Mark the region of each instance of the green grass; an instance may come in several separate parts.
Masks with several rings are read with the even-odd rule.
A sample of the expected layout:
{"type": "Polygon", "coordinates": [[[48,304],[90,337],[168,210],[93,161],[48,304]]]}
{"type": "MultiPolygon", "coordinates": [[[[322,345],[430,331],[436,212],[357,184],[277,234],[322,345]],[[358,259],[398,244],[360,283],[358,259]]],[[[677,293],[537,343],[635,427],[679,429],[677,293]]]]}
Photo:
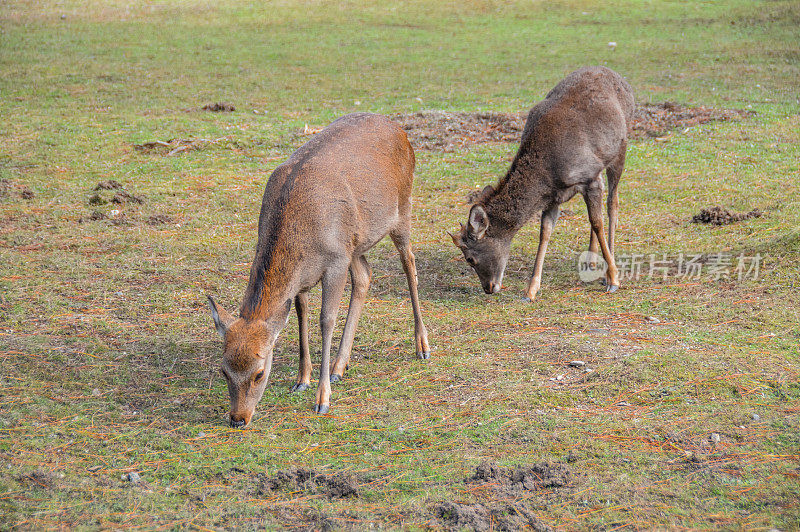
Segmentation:
{"type": "MultiPolygon", "coordinates": [[[[571,485],[522,493],[516,501],[554,528],[797,529],[800,525],[800,365],[797,293],[800,252],[800,101],[800,6],[792,1],[431,3],[205,2],[140,3],[65,0],[61,2],[3,2],[0,15],[0,179],[32,189],[34,199],[21,199],[16,188],[0,202],[0,529],[80,528],[424,528],[435,524],[432,507],[444,500],[497,506],[500,494],[462,482],[482,459],[510,465],[571,459],[571,485]],[[414,360],[411,311],[399,262],[389,241],[369,253],[375,274],[346,379],[334,388],[332,417],[312,414],[313,393],[287,394],[296,369],[296,319],[287,327],[270,383],[251,426],[243,432],[226,427],[227,393],[217,370],[222,353],[204,301],[208,292],[232,310],[245,290],[262,191],[270,171],[308,138],[296,133],[357,109],[390,114],[427,109],[518,112],[530,107],[569,71],[587,64],[605,64],[629,78],[640,102],[672,102],[756,110],[745,120],[696,126],[662,141],[633,141],[622,186],[618,254],[740,253],[764,257],[759,279],[628,279],[614,296],[578,282],[574,259],[588,244],[585,206],[573,199],[552,238],[540,297],[533,305],[520,302],[539,236],[535,222],[516,237],[503,293],[487,298],[445,233],[466,218],[465,194],[502,176],[517,146],[487,143],[449,153],[417,151],[414,234],[424,313],[434,351],[430,362],[414,360]],[[260,490],[259,480],[291,465],[356,475],[361,489],[357,498],[329,500],[323,493],[260,490]],[[691,224],[691,215],[714,204],[742,212],[759,207],[766,216],[718,228],[691,224]],[[88,206],[94,185],[112,178],[146,199],[142,205],[88,206]],[[133,144],[174,138],[219,140],[173,157],[137,152],[133,144]],[[77,220],[116,208],[128,224],[77,220]],[[218,100],[237,105],[234,113],[206,113],[197,109],[218,100]],[[586,360],[592,374],[567,367],[572,359],[586,360]],[[119,479],[129,470],[141,473],[141,485],[119,479]],[[145,224],[154,215],[170,216],[167,224],[145,224]]],[[[311,327],[315,362],[320,342],[317,327],[311,327]]]]}

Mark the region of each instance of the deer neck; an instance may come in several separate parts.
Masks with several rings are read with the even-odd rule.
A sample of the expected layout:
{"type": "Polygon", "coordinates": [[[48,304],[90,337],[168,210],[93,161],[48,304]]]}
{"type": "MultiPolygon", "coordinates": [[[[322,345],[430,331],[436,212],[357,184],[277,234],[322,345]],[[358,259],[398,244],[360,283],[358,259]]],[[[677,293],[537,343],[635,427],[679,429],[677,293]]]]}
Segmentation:
{"type": "Polygon", "coordinates": [[[547,207],[550,203],[551,189],[547,187],[541,170],[535,166],[520,164],[515,160],[506,176],[497,185],[494,193],[484,200],[484,206],[490,221],[490,232],[495,236],[512,236],[532,218],[547,207]]]}
{"type": "Polygon", "coordinates": [[[275,319],[285,319],[288,314],[292,300],[299,290],[298,283],[294,278],[302,269],[298,267],[298,258],[294,254],[291,246],[282,246],[278,244],[267,250],[260,242],[251,268],[250,277],[240,311],[241,317],[248,320],[260,320],[269,321],[275,319]]]}

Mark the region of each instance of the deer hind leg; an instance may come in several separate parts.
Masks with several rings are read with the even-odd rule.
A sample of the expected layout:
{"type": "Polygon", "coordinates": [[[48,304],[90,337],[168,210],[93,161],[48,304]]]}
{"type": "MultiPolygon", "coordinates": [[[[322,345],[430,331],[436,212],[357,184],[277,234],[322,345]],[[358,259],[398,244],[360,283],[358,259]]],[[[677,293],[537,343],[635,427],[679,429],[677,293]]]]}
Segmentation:
{"type": "Polygon", "coordinates": [[[607,243],[603,228],[602,197],[602,181],[596,180],[589,185],[584,193],[584,199],[586,203],[592,230],[596,236],[604,259],[608,265],[606,276],[606,284],[608,292],[615,292],[619,287],[618,271],[612,254],[607,243]]]}
{"type": "Polygon", "coordinates": [[[299,344],[300,350],[298,375],[296,383],[291,389],[291,392],[297,392],[307,390],[310,386],[310,380],[312,369],[310,354],[308,330],[308,296],[307,292],[300,292],[295,298],[295,307],[298,319],[299,337],[299,344]]]}
{"type": "Polygon", "coordinates": [[[337,358],[329,378],[332,383],[341,379],[349,363],[356,328],[364,305],[372,274],[370,266],[363,255],[352,260],[350,267],[352,290],[348,313],[339,347],[337,358]]]}
{"type": "Polygon", "coordinates": [[[619,182],[624,169],[627,145],[624,141],[619,152],[615,158],[606,169],[608,184],[607,209],[609,221],[608,234],[608,244],[612,257],[615,255],[615,235],[618,218],[619,201],[618,188],[619,182]]]}
{"type": "Polygon", "coordinates": [[[559,205],[553,205],[541,214],[540,237],[534,266],[534,270],[525,294],[527,301],[533,301],[540,287],[544,259],[552,232],[559,215],[559,205]]]}
{"type": "Polygon", "coordinates": [[[322,337],[322,350],[319,382],[314,410],[321,415],[329,412],[331,391],[330,382],[330,354],[333,335],[339,305],[341,301],[346,283],[347,277],[346,272],[348,267],[340,265],[333,265],[324,274],[322,280],[322,302],[320,316],[320,322],[322,337]]]}
{"type": "Polygon", "coordinates": [[[411,248],[409,222],[405,222],[401,228],[391,233],[390,236],[399,253],[403,268],[406,276],[409,289],[413,312],[415,328],[415,348],[417,357],[421,359],[430,359],[430,349],[427,334],[427,330],[422,319],[421,311],[418,294],[418,281],[414,255],[411,248]]]}

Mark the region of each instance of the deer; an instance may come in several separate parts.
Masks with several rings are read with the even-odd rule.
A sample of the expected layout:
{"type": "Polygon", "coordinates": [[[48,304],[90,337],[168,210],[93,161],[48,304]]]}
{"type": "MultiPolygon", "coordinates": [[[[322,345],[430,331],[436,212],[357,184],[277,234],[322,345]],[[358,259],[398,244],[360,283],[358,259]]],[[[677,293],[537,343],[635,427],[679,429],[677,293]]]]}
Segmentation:
{"type": "Polygon", "coordinates": [[[485,294],[500,292],[513,238],[528,221],[541,212],[540,236],[532,274],[523,299],[532,302],[540,290],[544,258],[552,232],[559,215],[560,205],[580,192],[587,206],[590,228],[589,251],[597,256],[598,244],[607,265],[604,279],[607,292],[616,292],[619,287],[619,272],[614,260],[615,235],[619,208],[618,186],[625,165],[627,138],[635,108],[633,92],[627,81],[612,69],[597,66],[581,68],[569,74],[529,111],[518,151],[504,177],[495,185],[488,185],[473,199],[466,224],[450,236],[478,276],[485,294]],[[604,235],[602,205],[603,169],[608,181],[607,211],[609,220],[607,241],[604,235]]]}
{"type": "Polygon", "coordinates": [[[398,252],[407,282],[413,311],[416,355],[422,360],[431,357],[427,333],[421,314],[415,258],[411,244],[411,199],[415,154],[402,127],[380,114],[356,113],[342,116],[316,134],[273,171],[265,187],[258,225],[258,241],[238,319],[234,317],[208,296],[213,323],[224,344],[221,372],[227,383],[230,400],[229,424],[235,428],[247,427],[263,394],[271,371],[276,340],[288,321],[293,301],[299,324],[299,370],[292,392],[300,392],[310,388],[312,368],[308,335],[308,289],[322,283],[320,322],[322,342],[321,359],[314,411],[321,415],[330,411],[331,383],[341,380],[349,364],[354,338],[373,272],[364,254],[388,234],[398,252]],[[353,289],[335,363],[330,367],[330,352],[338,310],[349,275],[353,289]]]}

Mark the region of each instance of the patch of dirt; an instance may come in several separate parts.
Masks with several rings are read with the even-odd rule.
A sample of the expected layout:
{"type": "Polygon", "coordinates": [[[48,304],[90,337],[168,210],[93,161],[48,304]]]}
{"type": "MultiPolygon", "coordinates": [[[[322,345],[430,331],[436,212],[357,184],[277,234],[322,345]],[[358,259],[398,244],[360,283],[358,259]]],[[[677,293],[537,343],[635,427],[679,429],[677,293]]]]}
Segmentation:
{"type": "Polygon", "coordinates": [[[104,205],[108,203],[113,203],[118,205],[122,205],[130,203],[140,204],[144,203],[144,197],[139,195],[134,194],[128,191],[118,182],[114,180],[99,182],[94,188],[95,193],[89,197],[88,204],[95,206],[104,205]],[[104,191],[116,191],[112,196],[104,191]]]}
{"type": "MultiPolygon", "coordinates": [[[[391,117],[403,127],[415,149],[451,152],[460,147],[490,142],[500,142],[519,143],[527,116],[527,111],[519,114],[486,112],[468,113],[437,111],[424,111],[410,114],[398,114],[391,117]]],[[[672,102],[665,102],[654,104],[638,104],[628,138],[665,137],[672,130],[694,126],[713,121],[725,121],[738,119],[755,114],[751,110],[719,109],[702,106],[698,107],[688,107],[672,102]]]]}
{"type": "Polygon", "coordinates": [[[235,106],[231,104],[223,102],[217,102],[212,104],[208,104],[200,108],[205,111],[216,112],[232,112],[236,110],[235,106]]]}
{"type": "Polygon", "coordinates": [[[562,487],[569,485],[572,478],[572,470],[564,464],[554,464],[544,463],[518,466],[514,468],[501,467],[497,463],[485,461],[478,465],[474,474],[464,482],[489,484],[495,489],[516,491],[520,490],[535,491],[545,488],[562,487]]]}
{"type": "Polygon", "coordinates": [[[391,117],[403,127],[415,149],[434,150],[452,152],[458,147],[490,142],[519,142],[523,130],[526,115],[484,112],[474,113],[454,113],[442,111],[425,111],[409,114],[399,114],[391,117]]]}
{"type": "Polygon", "coordinates": [[[158,140],[145,142],[141,144],[133,144],[134,149],[142,153],[166,156],[174,156],[192,150],[199,150],[218,143],[230,140],[226,137],[222,137],[217,139],[202,139],[204,138],[194,139],[190,138],[186,139],[180,139],[176,138],[165,141],[158,140]]]}
{"type": "Polygon", "coordinates": [[[481,532],[490,530],[515,531],[527,528],[539,532],[543,532],[553,530],[540,520],[530,511],[522,507],[507,505],[489,506],[482,504],[475,504],[457,503],[446,501],[437,504],[432,508],[437,527],[443,528],[447,530],[460,530],[467,529],[481,532]]]}
{"type": "Polygon", "coordinates": [[[56,478],[54,474],[45,470],[38,469],[28,473],[17,477],[17,482],[25,483],[34,486],[34,485],[48,490],[54,486],[56,478]]]}
{"type": "Polygon", "coordinates": [[[697,214],[693,216],[692,223],[701,223],[715,225],[719,226],[726,225],[745,220],[762,216],[763,212],[756,208],[749,212],[745,213],[737,213],[729,211],[719,206],[708,208],[704,208],[697,214]]]}
{"type": "Polygon", "coordinates": [[[99,211],[93,211],[91,215],[85,217],[81,217],[78,219],[78,223],[83,223],[91,221],[97,221],[104,220],[108,218],[105,214],[99,211]]]}
{"type": "Polygon", "coordinates": [[[726,121],[738,119],[756,114],[752,111],[729,109],[719,109],[702,106],[698,107],[687,107],[670,101],[656,104],[639,104],[635,113],[630,137],[662,137],[668,134],[672,129],[690,127],[713,121],[726,121]]]}
{"type": "Polygon", "coordinates": [[[122,184],[115,180],[109,180],[100,182],[94,187],[93,191],[106,190],[117,190],[123,188],[122,184]]]}
{"type": "Polygon", "coordinates": [[[7,197],[12,197],[17,196],[23,199],[29,200],[34,198],[35,196],[34,192],[26,185],[17,183],[7,179],[0,179],[0,199],[7,197]]]}
{"type": "Polygon", "coordinates": [[[134,203],[141,204],[144,202],[144,197],[134,194],[132,194],[124,190],[120,190],[120,191],[114,194],[110,201],[113,203],[118,204],[134,203]]]}
{"type": "Polygon", "coordinates": [[[164,224],[171,223],[175,220],[171,216],[163,214],[157,215],[152,215],[148,217],[145,221],[146,224],[151,225],[159,225],[164,224]]]}
{"type": "Polygon", "coordinates": [[[332,475],[323,474],[316,471],[302,468],[291,467],[287,469],[278,471],[273,477],[262,476],[259,485],[259,495],[265,495],[276,490],[283,490],[317,492],[322,492],[332,498],[339,498],[358,497],[359,493],[357,479],[352,475],[345,473],[336,473],[332,475]]]}

